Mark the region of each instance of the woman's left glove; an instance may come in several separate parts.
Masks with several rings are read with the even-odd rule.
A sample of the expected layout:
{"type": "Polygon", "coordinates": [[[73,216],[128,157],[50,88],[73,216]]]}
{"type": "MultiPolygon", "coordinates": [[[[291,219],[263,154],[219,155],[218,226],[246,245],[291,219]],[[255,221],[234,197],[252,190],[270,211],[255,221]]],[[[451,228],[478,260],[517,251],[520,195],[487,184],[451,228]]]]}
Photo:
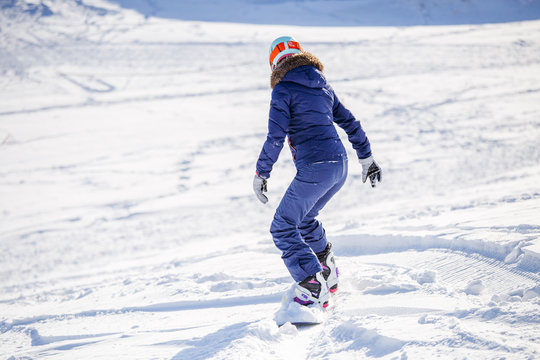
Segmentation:
{"type": "Polygon", "coordinates": [[[359,161],[362,166],[362,181],[365,183],[368,177],[369,177],[372,187],[375,187],[377,180],[379,183],[382,179],[382,170],[374,160],[372,156],[365,159],[359,159],[359,161]]]}
{"type": "Polygon", "coordinates": [[[253,181],[253,189],[258,199],[264,204],[268,202],[268,198],[263,194],[263,192],[267,192],[267,181],[266,179],[261,177],[256,174],[253,181]]]}

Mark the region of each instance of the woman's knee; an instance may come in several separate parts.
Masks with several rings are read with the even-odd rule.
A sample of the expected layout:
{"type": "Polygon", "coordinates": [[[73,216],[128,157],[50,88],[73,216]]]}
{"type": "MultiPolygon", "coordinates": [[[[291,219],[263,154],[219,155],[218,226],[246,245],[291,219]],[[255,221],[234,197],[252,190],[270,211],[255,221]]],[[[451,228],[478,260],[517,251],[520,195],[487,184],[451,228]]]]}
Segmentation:
{"type": "Polygon", "coordinates": [[[276,236],[285,232],[289,232],[297,228],[297,225],[292,221],[291,220],[279,215],[276,213],[270,227],[270,231],[272,235],[276,236]]]}

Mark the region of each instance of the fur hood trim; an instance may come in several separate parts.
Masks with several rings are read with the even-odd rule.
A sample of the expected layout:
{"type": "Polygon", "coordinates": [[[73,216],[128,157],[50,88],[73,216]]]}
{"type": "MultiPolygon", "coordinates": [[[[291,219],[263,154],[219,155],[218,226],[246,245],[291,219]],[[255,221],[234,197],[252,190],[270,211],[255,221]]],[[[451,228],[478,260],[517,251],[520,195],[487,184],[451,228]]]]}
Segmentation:
{"type": "Polygon", "coordinates": [[[302,52],[304,53],[295,54],[287,57],[279,62],[277,67],[273,71],[271,75],[270,84],[271,88],[274,88],[283,78],[288,72],[298,67],[310,65],[315,67],[322,72],[323,72],[324,67],[320,60],[315,56],[308,52],[302,52]]]}

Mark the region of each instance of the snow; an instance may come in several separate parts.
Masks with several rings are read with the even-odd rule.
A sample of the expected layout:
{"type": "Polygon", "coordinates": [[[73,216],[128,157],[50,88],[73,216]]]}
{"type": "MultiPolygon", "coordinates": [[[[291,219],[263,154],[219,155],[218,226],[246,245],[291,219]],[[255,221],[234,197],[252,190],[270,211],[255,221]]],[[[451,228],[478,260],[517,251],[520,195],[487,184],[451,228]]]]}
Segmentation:
{"type": "Polygon", "coordinates": [[[534,359],[540,354],[540,147],[540,6],[538,1],[499,0],[439,1],[414,0],[280,1],[107,1],[16,0],[0,3],[0,359],[194,359],[385,358],[389,359],[476,358],[534,359]],[[371,141],[375,159],[383,169],[383,182],[374,189],[361,181],[361,169],[349,144],[349,179],[321,214],[341,272],[340,285],[322,324],[308,327],[277,326],[280,314],[292,317],[307,309],[280,302],[293,283],[268,232],[273,212],[295,171],[288,151],[284,149],[269,181],[269,204],[259,204],[251,189],[254,166],[266,134],[269,94],[268,43],[281,34],[292,34],[324,63],[326,75],[341,99],[361,121],[371,141]]]}
{"type": "MultiPolygon", "coordinates": [[[[326,312],[318,306],[313,305],[311,306],[303,306],[295,302],[294,299],[296,296],[295,290],[295,285],[294,283],[284,295],[283,295],[280,308],[276,312],[274,316],[274,320],[279,327],[287,323],[294,324],[316,324],[323,323],[326,319],[326,312]]],[[[331,305],[331,301],[329,301],[329,305],[331,305]]]]}

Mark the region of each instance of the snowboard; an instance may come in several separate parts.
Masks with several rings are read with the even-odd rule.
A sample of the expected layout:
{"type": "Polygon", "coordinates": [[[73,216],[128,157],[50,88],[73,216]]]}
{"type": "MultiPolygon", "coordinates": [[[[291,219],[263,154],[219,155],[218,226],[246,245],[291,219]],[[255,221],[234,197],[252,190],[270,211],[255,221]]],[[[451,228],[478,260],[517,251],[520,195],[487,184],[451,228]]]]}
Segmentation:
{"type": "Polygon", "coordinates": [[[311,327],[317,325],[322,324],[322,322],[307,322],[303,321],[305,322],[289,322],[279,325],[279,327],[280,327],[288,323],[289,323],[292,325],[293,325],[298,328],[304,328],[311,327]]]}

